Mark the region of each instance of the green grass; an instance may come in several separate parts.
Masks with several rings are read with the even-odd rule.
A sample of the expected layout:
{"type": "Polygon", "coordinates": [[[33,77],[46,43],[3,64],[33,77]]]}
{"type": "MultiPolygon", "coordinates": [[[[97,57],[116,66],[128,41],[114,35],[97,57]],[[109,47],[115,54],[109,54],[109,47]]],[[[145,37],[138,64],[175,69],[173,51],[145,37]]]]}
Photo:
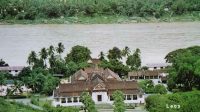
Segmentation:
{"type": "Polygon", "coordinates": [[[42,111],[31,108],[33,107],[23,105],[23,104],[18,103],[14,102],[10,102],[5,100],[1,98],[0,99],[0,112],[42,112],[42,111]]]}

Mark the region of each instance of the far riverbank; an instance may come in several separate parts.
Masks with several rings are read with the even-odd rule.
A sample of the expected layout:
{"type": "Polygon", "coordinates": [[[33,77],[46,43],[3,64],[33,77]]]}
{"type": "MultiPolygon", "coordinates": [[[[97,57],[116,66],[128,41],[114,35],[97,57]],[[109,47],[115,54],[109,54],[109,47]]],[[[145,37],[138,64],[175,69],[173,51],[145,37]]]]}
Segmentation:
{"type": "Polygon", "coordinates": [[[165,16],[160,18],[150,17],[142,17],[134,16],[130,17],[126,16],[92,16],[94,17],[86,16],[82,16],[66,17],[62,16],[58,18],[38,18],[34,20],[18,20],[13,18],[11,19],[4,19],[0,20],[0,25],[15,24],[122,24],[139,23],[158,23],[165,22],[169,23],[174,22],[199,22],[200,20],[200,14],[192,15],[194,14],[186,14],[184,15],[175,16],[171,17],[165,16]]]}

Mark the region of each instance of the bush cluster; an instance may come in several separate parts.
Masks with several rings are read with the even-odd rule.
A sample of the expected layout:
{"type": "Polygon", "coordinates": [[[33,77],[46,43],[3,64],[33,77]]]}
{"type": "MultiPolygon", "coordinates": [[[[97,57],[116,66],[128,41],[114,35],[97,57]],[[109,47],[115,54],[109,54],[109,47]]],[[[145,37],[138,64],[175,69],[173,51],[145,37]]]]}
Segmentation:
{"type": "Polygon", "coordinates": [[[190,92],[181,92],[173,94],[159,95],[152,95],[147,97],[146,100],[146,106],[145,104],[146,109],[150,112],[199,112],[200,108],[200,106],[198,102],[200,101],[200,91],[192,91],[190,92]]]}
{"type": "Polygon", "coordinates": [[[143,17],[148,16],[153,16],[157,18],[158,18],[165,15],[179,15],[190,12],[196,11],[200,11],[200,1],[198,0],[1,0],[0,3],[0,18],[3,19],[7,18],[24,19],[32,20],[37,18],[56,18],[66,16],[84,16],[107,15],[114,15],[135,16],[139,16],[143,17]]]}

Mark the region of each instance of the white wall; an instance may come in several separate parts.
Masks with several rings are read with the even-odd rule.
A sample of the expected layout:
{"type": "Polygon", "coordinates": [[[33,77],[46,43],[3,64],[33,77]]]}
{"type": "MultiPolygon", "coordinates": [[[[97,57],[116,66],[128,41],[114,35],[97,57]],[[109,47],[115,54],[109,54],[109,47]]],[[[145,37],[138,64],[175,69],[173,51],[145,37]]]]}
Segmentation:
{"type": "Polygon", "coordinates": [[[93,100],[96,104],[103,103],[107,103],[109,100],[107,94],[107,92],[93,92],[92,94],[92,98],[93,100]],[[100,95],[102,96],[102,101],[100,103],[97,99],[97,96],[100,95]]]}
{"type": "Polygon", "coordinates": [[[72,98],[72,102],[70,103],[67,102],[67,97],[62,97],[58,99],[60,100],[58,101],[57,102],[54,98],[52,104],[52,105],[56,107],[56,106],[60,105],[61,106],[82,106],[83,105],[80,101],[78,102],[73,102],[73,98],[71,97],[72,98]],[[66,103],[62,103],[61,100],[63,98],[65,98],[66,99],[66,103]]]}
{"type": "MultiPolygon", "coordinates": [[[[105,104],[107,103],[112,104],[113,102],[114,101],[110,101],[110,99],[108,95],[107,96],[107,92],[93,92],[92,94],[92,98],[96,105],[97,104],[105,104]],[[102,95],[102,100],[100,103],[97,99],[98,94],[99,95],[102,95]]],[[[57,105],[64,106],[83,106],[83,104],[79,101],[80,102],[75,102],[67,103],[67,97],[65,97],[66,99],[66,103],[61,103],[61,98],[59,98],[59,101],[55,101],[57,100],[53,99],[52,105],[56,107],[57,105]]],[[[132,99],[131,97],[132,100],[125,100],[124,102],[127,103],[134,103],[136,104],[145,103],[144,95],[142,95],[141,99],[139,95],[137,95],[137,100],[133,100],[133,97],[132,99]]],[[[64,98],[63,96],[62,98],[64,98]]],[[[73,99],[72,100],[73,102],[73,99]]]]}

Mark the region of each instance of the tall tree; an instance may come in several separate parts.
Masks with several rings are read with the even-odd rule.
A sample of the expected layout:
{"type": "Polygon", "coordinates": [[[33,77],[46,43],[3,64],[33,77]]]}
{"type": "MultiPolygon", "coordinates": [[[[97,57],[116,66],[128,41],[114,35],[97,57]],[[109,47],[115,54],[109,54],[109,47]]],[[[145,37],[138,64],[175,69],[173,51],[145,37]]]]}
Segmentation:
{"type": "MultiPolygon", "coordinates": [[[[182,89],[183,90],[188,91],[192,90],[193,87],[200,87],[200,82],[199,84],[200,78],[200,56],[194,55],[190,52],[188,50],[188,52],[181,54],[179,54],[175,60],[173,60],[172,66],[169,73],[169,81],[168,83],[169,87],[177,87],[182,89]],[[174,84],[176,85],[171,85],[174,84]]],[[[174,88],[169,88],[172,89],[174,88]]]]}
{"type": "Polygon", "coordinates": [[[105,58],[105,55],[102,50],[99,55],[99,59],[102,60],[106,59],[105,58]]]}
{"type": "Polygon", "coordinates": [[[126,47],[122,50],[122,56],[124,56],[125,57],[130,55],[130,51],[131,52],[129,47],[128,46],[124,46],[126,47]]]}
{"type": "Polygon", "coordinates": [[[51,68],[53,68],[56,64],[56,58],[52,53],[49,58],[50,69],[51,68]]]}
{"type": "Polygon", "coordinates": [[[125,112],[126,109],[124,101],[124,95],[120,90],[119,92],[118,90],[114,92],[112,96],[114,99],[114,104],[113,102],[114,108],[114,112],[125,112]]]}
{"type": "Polygon", "coordinates": [[[81,101],[84,105],[86,110],[89,112],[97,112],[97,110],[95,106],[95,104],[88,92],[83,92],[81,95],[81,101]]]}
{"type": "Polygon", "coordinates": [[[35,51],[31,51],[31,52],[28,57],[28,60],[27,61],[29,65],[34,65],[36,63],[37,59],[37,55],[35,51]]]}
{"type": "Polygon", "coordinates": [[[126,64],[130,66],[132,70],[138,70],[141,66],[141,61],[140,52],[141,54],[140,49],[137,48],[133,54],[133,55],[128,56],[126,63],[126,64]]]}
{"type": "Polygon", "coordinates": [[[122,59],[122,54],[120,49],[116,47],[114,47],[108,51],[108,56],[107,56],[109,60],[113,59],[118,60],[122,59]]]}
{"type": "Polygon", "coordinates": [[[58,42],[58,47],[56,49],[59,54],[63,53],[65,48],[64,49],[64,45],[60,42],[59,44],[58,42]]]}
{"type": "Polygon", "coordinates": [[[200,46],[193,46],[191,47],[190,47],[182,49],[178,49],[168,53],[165,57],[166,61],[166,62],[171,63],[173,63],[174,62],[176,58],[178,58],[179,55],[182,54],[189,52],[194,55],[200,56],[200,46]]]}
{"type": "Polygon", "coordinates": [[[40,54],[40,58],[43,60],[44,64],[45,67],[47,65],[46,60],[48,56],[48,54],[46,48],[42,48],[39,54],[40,54]]]}
{"type": "Polygon", "coordinates": [[[54,50],[55,52],[54,46],[51,45],[48,49],[48,54],[49,56],[54,55],[54,50]]]}
{"type": "Polygon", "coordinates": [[[72,49],[68,55],[67,53],[67,56],[65,58],[66,62],[68,62],[72,61],[76,63],[86,62],[91,58],[90,53],[91,55],[91,52],[88,48],[83,46],[78,45],[73,47],[72,48],[72,49]]]}

